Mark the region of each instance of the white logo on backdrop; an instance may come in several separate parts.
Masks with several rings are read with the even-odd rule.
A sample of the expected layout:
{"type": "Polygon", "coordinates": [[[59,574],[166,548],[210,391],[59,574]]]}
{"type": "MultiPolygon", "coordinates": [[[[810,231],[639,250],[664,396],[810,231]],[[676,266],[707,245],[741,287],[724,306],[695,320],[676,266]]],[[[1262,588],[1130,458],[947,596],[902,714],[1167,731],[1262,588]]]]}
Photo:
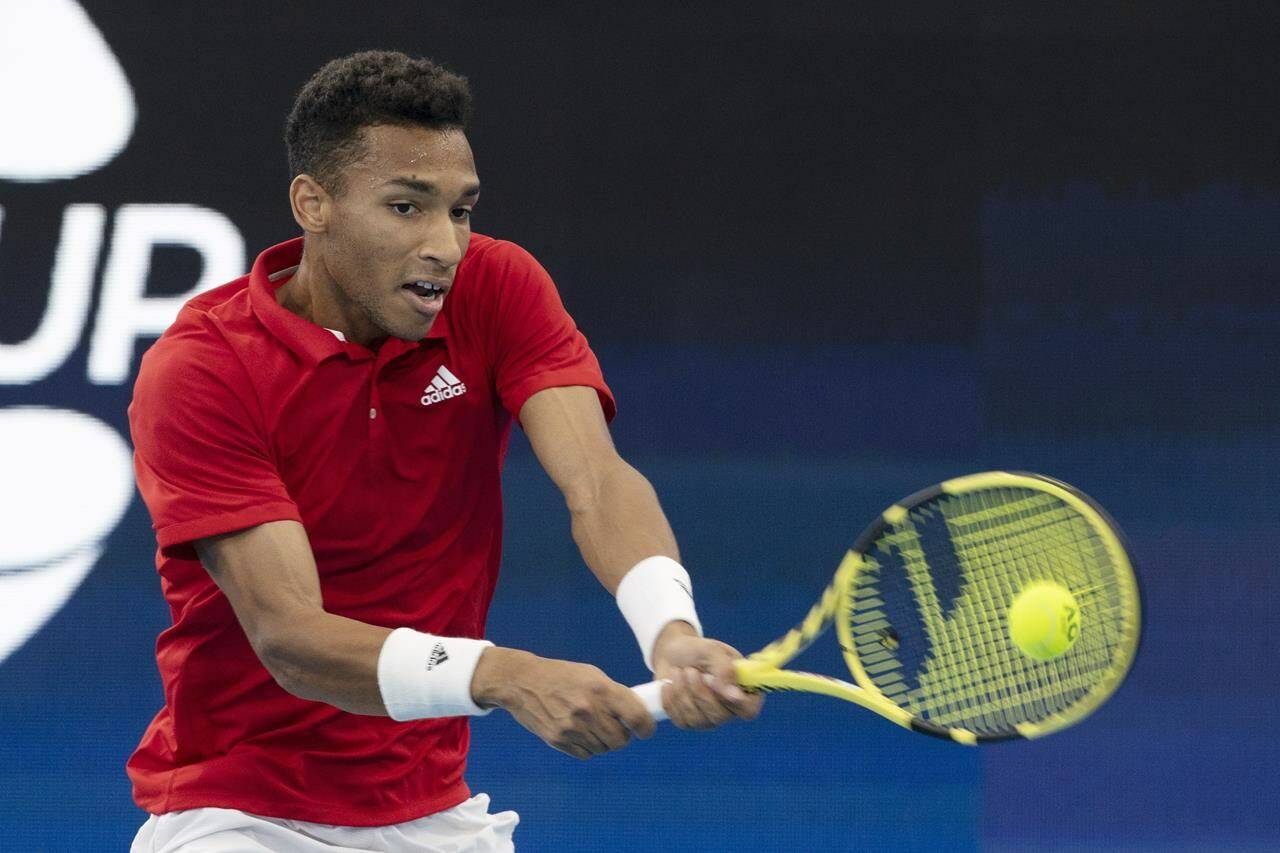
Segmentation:
{"type": "Polygon", "coordinates": [[[20,646],[56,613],[101,556],[106,537],[115,529],[133,497],[133,483],[130,448],[113,428],[80,412],[40,407],[0,408],[0,470],[5,474],[0,486],[0,517],[5,520],[4,538],[0,545],[0,662],[20,646]]]}
{"type": "Polygon", "coordinates": [[[7,125],[0,151],[0,178],[15,181],[45,181],[75,177],[101,168],[123,149],[132,132],[136,116],[134,98],[121,67],[83,9],[72,0],[6,0],[0,4],[0,112],[7,125]]]}
{"type": "MultiPolygon", "coordinates": [[[[86,381],[99,385],[123,385],[132,374],[135,342],[157,336],[171,323],[182,303],[197,293],[243,274],[245,266],[244,240],[229,219],[217,211],[191,204],[124,204],[112,213],[95,202],[79,202],[66,206],[49,281],[47,306],[36,330],[24,341],[0,344],[0,384],[29,385],[40,382],[67,362],[92,316],[92,297],[108,220],[114,214],[110,243],[101,270],[101,294],[89,346],[86,381]],[[144,294],[154,247],[163,245],[188,247],[199,253],[204,267],[197,281],[183,295],[159,297],[144,294]]],[[[91,570],[131,500],[134,487],[128,445],[113,428],[86,413],[42,407],[0,408],[0,581],[0,663],[33,635],[58,611],[91,570]]],[[[120,63],[83,9],[72,0],[0,0],[0,113],[6,120],[0,139],[0,181],[32,183],[71,179],[101,169],[127,147],[138,115],[134,96],[120,63]]],[[[0,206],[0,239],[6,210],[0,206]]],[[[9,288],[0,293],[24,292],[27,287],[9,288]]]]}

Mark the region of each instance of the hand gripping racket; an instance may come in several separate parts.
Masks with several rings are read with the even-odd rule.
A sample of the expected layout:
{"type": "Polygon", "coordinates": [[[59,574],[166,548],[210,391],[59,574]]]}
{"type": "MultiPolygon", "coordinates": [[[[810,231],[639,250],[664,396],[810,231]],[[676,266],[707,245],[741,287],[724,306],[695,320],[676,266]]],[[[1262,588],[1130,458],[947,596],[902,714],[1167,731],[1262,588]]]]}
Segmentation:
{"type": "MultiPolygon", "coordinates": [[[[865,530],[841,562],[830,585],[800,624],[769,646],[737,662],[737,682],[748,691],[808,691],[851,701],[913,731],[969,745],[1010,739],[1040,737],[1079,722],[1105,701],[1121,684],[1137,651],[1140,631],[1139,589],[1121,532],[1098,504],[1073,487],[1036,473],[994,471],[956,478],[921,491],[891,506],[865,530]],[[1009,607],[1024,589],[1048,580],[1068,590],[1079,611],[1053,615],[1073,622],[1069,649],[1045,661],[1024,652],[1010,637],[1009,607]],[[822,675],[782,669],[833,624],[854,683],[822,675]]],[[[657,720],[667,719],[661,703],[661,681],[634,687],[657,720]]]]}

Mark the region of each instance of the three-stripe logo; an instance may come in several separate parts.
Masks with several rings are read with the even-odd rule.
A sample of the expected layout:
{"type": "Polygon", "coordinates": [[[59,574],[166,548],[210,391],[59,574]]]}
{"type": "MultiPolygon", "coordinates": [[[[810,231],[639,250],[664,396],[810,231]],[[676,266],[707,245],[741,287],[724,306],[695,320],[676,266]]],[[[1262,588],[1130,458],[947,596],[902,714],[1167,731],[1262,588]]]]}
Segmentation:
{"type": "Polygon", "coordinates": [[[442,365],[437,371],[431,382],[424,390],[421,400],[422,406],[427,406],[462,395],[467,391],[466,385],[446,367],[442,365]]]}

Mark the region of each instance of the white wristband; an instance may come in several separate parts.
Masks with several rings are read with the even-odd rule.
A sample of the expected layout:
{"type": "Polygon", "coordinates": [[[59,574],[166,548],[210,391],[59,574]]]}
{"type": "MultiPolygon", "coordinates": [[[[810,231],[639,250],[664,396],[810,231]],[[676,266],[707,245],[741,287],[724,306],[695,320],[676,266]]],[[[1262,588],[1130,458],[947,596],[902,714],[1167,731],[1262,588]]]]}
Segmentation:
{"type": "Polygon", "coordinates": [[[493,643],[484,640],[438,636],[398,627],[386,638],[379,655],[377,669],[379,690],[390,717],[396,721],[457,716],[480,716],[492,711],[476,705],[471,696],[471,681],[481,653],[493,643]]]}
{"type": "Polygon", "coordinates": [[[635,635],[643,654],[646,666],[653,670],[652,656],[657,637],[670,622],[679,620],[689,623],[701,637],[702,628],[695,609],[689,574],[679,563],[665,556],[653,556],[641,561],[626,574],[617,588],[616,599],[618,606],[635,635]]]}

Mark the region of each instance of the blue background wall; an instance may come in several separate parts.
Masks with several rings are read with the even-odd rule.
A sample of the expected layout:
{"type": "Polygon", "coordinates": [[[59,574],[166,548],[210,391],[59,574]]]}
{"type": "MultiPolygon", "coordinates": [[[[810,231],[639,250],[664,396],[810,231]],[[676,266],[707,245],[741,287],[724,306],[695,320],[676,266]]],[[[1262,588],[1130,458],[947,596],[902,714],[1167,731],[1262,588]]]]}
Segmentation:
{"type": "MultiPolygon", "coordinates": [[[[382,3],[377,18],[334,1],[296,11],[84,3],[131,83],[139,118],[127,147],[99,171],[54,182],[0,182],[0,345],[26,341],[44,320],[62,213],[69,203],[101,204],[111,218],[124,204],[197,203],[234,222],[249,255],[292,234],[279,129],[295,89],[324,59],[358,48],[392,46],[446,60],[471,77],[479,100],[472,138],[486,190],[475,228],[522,243],[545,263],[599,354],[621,405],[614,433],[622,452],[653,481],[676,530],[708,631],[747,651],[769,641],[804,611],[860,527],[890,501],[946,476],[999,467],[1044,471],[1091,492],[1127,529],[1146,589],[1144,648],[1124,689],[1084,725],[1043,741],[968,751],[915,736],[842,704],[805,696],[773,696],[759,721],[704,734],[674,731],[584,764],[550,750],[501,712],[475,722],[470,782],[523,817],[516,837],[524,850],[1273,849],[1280,845],[1276,806],[1277,603],[1280,307],[1280,194],[1276,161],[1277,20],[1140,3],[1014,13],[997,4],[862,7],[835,15],[813,6],[647,4],[647,11],[541,12],[497,4],[462,12],[407,3],[382,3]]],[[[152,643],[169,621],[154,572],[148,516],[135,498],[85,582],[34,637],[0,662],[0,850],[123,850],[143,816],[131,803],[122,764],[161,701],[152,643]]],[[[507,468],[507,555],[489,626],[495,642],[599,665],[623,683],[647,677],[621,616],[575,554],[561,500],[518,437],[507,468]]],[[[84,411],[124,434],[129,383],[91,384],[86,352],[105,324],[98,268],[89,318],[69,357],[49,376],[0,386],[0,408],[35,404],[84,411]]],[[[201,255],[175,243],[151,251],[148,294],[184,293],[200,275],[201,255]]],[[[801,663],[839,673],[837,655],[814,648],[801,663]]],[[[3,489],[30,487],[1,469],[3,489]]]]}

